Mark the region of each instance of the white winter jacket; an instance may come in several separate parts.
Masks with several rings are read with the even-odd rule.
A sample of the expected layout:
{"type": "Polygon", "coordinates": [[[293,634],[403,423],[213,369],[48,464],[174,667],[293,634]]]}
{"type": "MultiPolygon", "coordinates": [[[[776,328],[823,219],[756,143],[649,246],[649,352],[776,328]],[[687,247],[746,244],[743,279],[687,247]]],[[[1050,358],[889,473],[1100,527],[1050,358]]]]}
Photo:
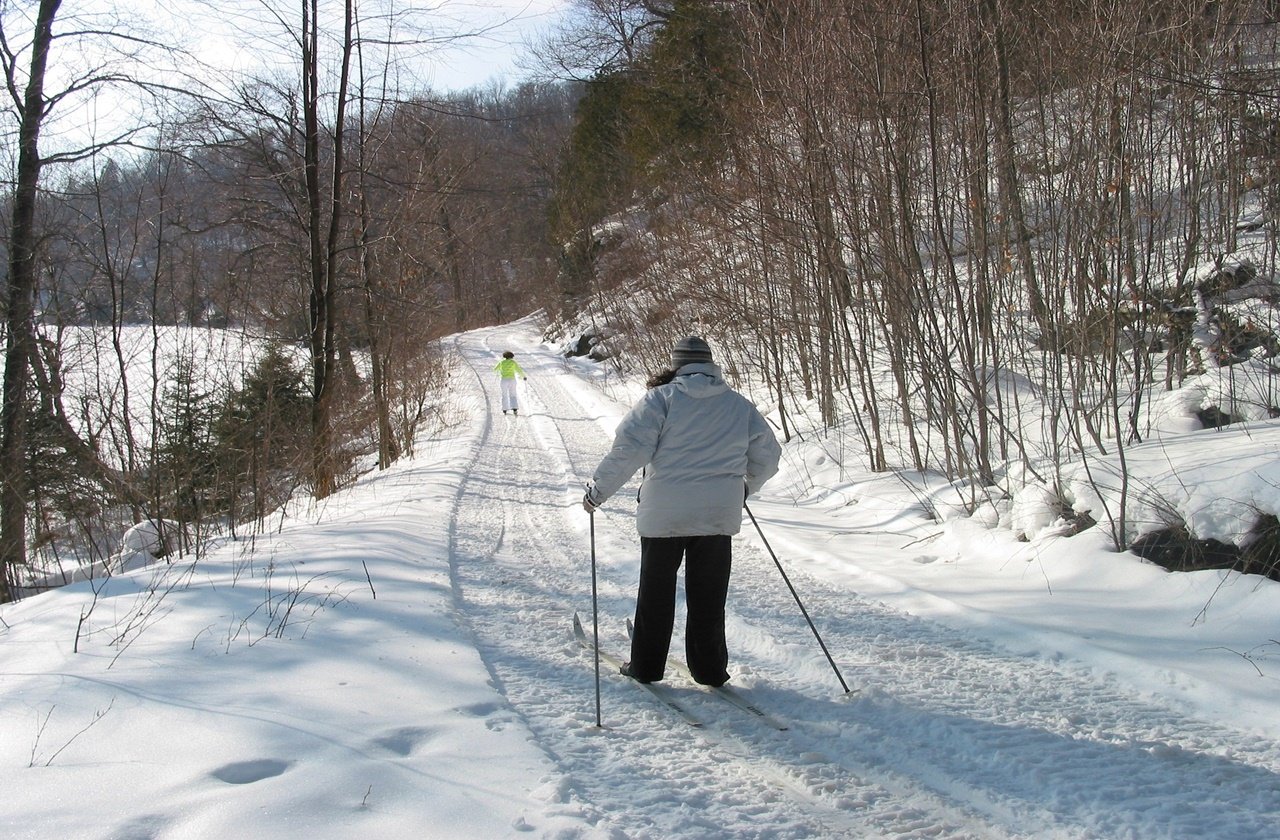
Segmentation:
{"type": "Polygon", "coordinates": [[[612,448],[597,468],[588,491],[598,504],[611,496],[640,468],[647,467],[640,493],[637,528],[642,537],[733,535],[741,529],[745,487],[752,494],[777,472],[781,449],[769,425],[752,403],[727,386],[718,366],[709,362],[683,365],[671,383],[651,389],[619,423],[612,448]]]}

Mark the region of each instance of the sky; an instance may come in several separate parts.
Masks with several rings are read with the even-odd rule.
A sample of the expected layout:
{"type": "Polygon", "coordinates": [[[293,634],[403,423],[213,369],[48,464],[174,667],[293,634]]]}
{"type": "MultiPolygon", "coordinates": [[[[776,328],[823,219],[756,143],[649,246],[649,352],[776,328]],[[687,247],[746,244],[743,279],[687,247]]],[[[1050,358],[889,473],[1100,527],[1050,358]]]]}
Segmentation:
{"type": "MultiPolygon", "coordinates": [[[[413,72],[439,90],[454,90],[486,85],[495,80],[511,82],[526,74],[527,68],[521,64],[528,42],[555,25],[559,15],[570,6],[569,0],[438,0],[418,7],[423,10],[404,18],[431,42],[415,57],[413,72]]],[[[211,5],[197,0],[153,0],[171,7],[170,14],[183,15],[183,7],[194,5],[201,20],[206,22],[196,34],[199,40],[197,51],[213,65],[230,60],[235,66],[250,67],[261,58],[260,47],[244,37],[244,28],[226,17],[227,2],[211,5]]],[[[261,17],[263,4],[247,0],[237,0],[248,15],[261,17]]],[[[328,3],[331,15],[339,10],[334,3],[328,3]]],[[[289,3],[273,4],[293,11],[289,3]]],[[[365,9],[372,14],[375,6],[365,9]]]]}
{"type": "MultiPolygon", "coordinates": [[[[448,423],[419,436],[415,457],[372,471],[320,504],[299,497],[283,517],[193,559],[122,555],[133,570],[52,590],[0,608],[0,835],[10,840],[209,840],[554,838],[558,840],[885,838],[1272,840],[1280,828],[1280,583],[1224,571],[1172,574],[1110,546],[1101,528],[1070,536],[1050,520],[1022,541],[990,511],[924,516],[921,487],[841,461],[842,442],[814,434],[787,444],[780,473],[749,504],[852,692],[845,694],[751,525],[736,537],[727,621],[732,687],[788,729],[741,710],[669,668],[661,699],[605,668],[597,683],[593,654],[570,633],[574,612],[612,654],[624,656],[638,570],[633,481],[589,520],[580,505],[582,487],[643,384],[582,359],[565,359],[535,318],[454,336],[448,423]],[[500,414],[494,360],[511,349],[526,371],[519,417],[500,414]],[[698,726],[667,709],[678,703],[698,726]]],[[[1280,421],[1260,420],[1239,428],[1177,432],[1132,448],[1134,471],[1182,509],[1199,505],[1166,467],[1214,451],[1229,458],[1232,470],[1196,473],[1202,495],[1240,500],[1280,484],[1280,421]]],[[[671,655],[683,659],[681,615],[671,655]]],[[[124,335],[147,345],[149,329],[124,335]]]]}
{"type": "MultiPolygon", "coordinates": [[[[207,84],[221,90],[231,75],[219,75],[222,69],[238,74],[261,74],[275,62],[291,77],[297,74],[297,50],[286,32],[296,26],[299,4],[291,0],[139,0],[125,4],[114,0],[67,0],[59,12],[54,32],[62,37],[79,29],[106,30],[179,46],[186,52],[173,56],[152,50],[142,65],[98,50],[99,42],[59,38],[51,54],[46,92],[55,93],[86,72],[107,69],[143,76],[171,87],[189,89],[207,84]]],[[[403,59],[402,90],[428,86],[437,91],[459,90],[499,83],[513,84],[530,73],[524,56],[528,44],[556,25],[560,15],[571,6],[571,0],[438,0],[428,5],[418,4],[411,16],[403,13],[411,4],[398,0],[385,0],[382,6],[365,5],[366,13],[391,7],[402,22],[399,36],[419,38],[420,44],[399,50],[403,59]]],[[[101,141],[162,113],[173,98],[162,93],[155,99],[140,96],[135,87],[94,88],[90,94],[66,98],[54,111],[44,133],[44,150],[62,150],[101,141]]],[[[23,47],[30,38],[30,23],[20,16],[29,9],[20,5],[17,12],[7,9],[6,34],[12,44],[23,47]]],[[[331,0],[321,3],[321,14],[329,16],[329,29],[336,31],[341,6],[331,0]]],[[[375,16],[364,34],[371,41],[379,38],[375,16]]],[[[322,56],[332,57],[336,52],[322,48],[322,56]]],[[[137,45],[117,40],[130,51],[137,45]]],[[[25,52],[18,63],[25,67],[25,52]]]]}
{"type": "Polygon", "coordinates": [[[446,48],[439,57],[429,63],[431,80],[436,87],[443,89],[463,89],[486,84],[496,79],[511,82],[526,74],[527,68],[520,66],[528,39],[536,38],[539,32],[554,26],[558,18],[570,4],[567,0],[501,0],[497,2],[451,3],[443,4],[456,12],[462,20],[472,23],[478,28],[495,28],[454,48],[446,48]]]}

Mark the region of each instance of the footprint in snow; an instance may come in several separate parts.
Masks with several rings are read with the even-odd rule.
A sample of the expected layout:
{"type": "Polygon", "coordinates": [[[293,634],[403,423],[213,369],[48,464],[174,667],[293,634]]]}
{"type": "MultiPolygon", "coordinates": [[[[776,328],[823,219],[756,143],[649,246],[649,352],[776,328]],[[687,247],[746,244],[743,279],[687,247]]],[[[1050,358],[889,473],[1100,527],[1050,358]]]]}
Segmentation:
{"type": "Polygon", "coordinates": [[[430,738],[432,734],[432,730],[426,728],[408,727],[395,730],[373,740],[372,744],[402,757],[410,756],[417,746],[430,738]]]}
{"type": "Polygon", "coordinates": [[[211,775],[221,781],[228,784],[249,784],[273,777],[281,775],[291,766],[292,762],[273,759],[260,759],[247,761],[230,763],[212,771],[211,775]]]}

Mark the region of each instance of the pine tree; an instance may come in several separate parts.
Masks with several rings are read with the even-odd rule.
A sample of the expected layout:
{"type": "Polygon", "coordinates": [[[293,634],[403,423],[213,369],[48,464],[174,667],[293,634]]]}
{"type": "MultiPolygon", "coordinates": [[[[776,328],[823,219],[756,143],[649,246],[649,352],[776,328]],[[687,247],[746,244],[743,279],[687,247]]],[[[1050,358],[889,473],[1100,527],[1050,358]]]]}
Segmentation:
{"type": "Polygon", "coordinates": [[[260,518],[282,501],[308,472],[310,400],[298,371],[283,346],[272,344],[246,376],[243,385],[229,396],[211,425],[218,463],[225,465],[230,481],[228,503],[234,520],[239,512],[238,502],[247,488],[251,496],[253,516],[260,518]]]}
{"type": "Polygon", "coordinates": [[[220,472],[217,451],[214,444],[213,431],[217,401],[215,393],[201,388],[196,378],[194,360],[184,357],[177,364],[173,378],[166,386],[163,393],[162,417],[158,431],[155,458],[157,482],[157,497],[165,500],[170,516],[182,522],[200,522],[204,516],[214,512],[209,503],[216,501],[216,488],[220,472]]]}

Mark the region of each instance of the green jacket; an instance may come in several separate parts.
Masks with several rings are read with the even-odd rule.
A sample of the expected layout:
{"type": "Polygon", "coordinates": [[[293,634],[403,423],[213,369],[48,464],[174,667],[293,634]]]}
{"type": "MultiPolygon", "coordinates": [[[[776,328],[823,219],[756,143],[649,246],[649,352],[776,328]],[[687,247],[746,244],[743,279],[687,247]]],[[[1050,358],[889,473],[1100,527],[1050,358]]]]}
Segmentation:
{"type": "Polygon", "coordinates": [[[526,374],[518,363],[513,359],[508,359],[504,358],[497,363],[493,369],[499,372],[501,379],[513,379],[518,375],[525,379],[526,374]]]}

